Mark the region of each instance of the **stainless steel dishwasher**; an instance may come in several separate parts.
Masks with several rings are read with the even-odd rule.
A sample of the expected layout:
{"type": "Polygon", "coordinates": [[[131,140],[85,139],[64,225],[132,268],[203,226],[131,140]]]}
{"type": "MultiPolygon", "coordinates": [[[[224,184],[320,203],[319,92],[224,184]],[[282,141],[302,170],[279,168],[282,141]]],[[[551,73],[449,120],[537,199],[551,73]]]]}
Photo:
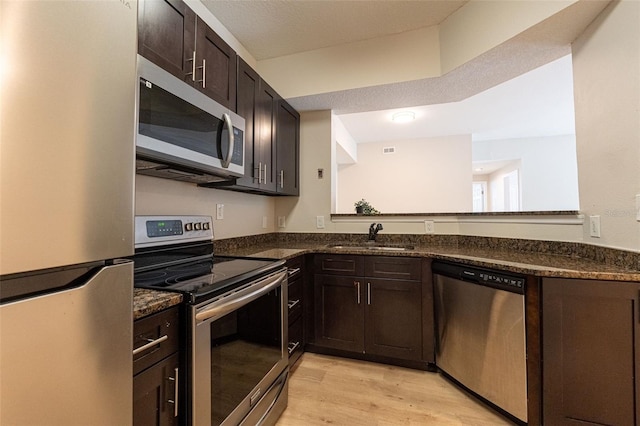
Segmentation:
{"type": "Polygon", "coordinates": [[[446,375],[521,422],[527,422],[527,398],[526,353],[524,314],[524,277],[496,271],[437,261],[433,263],[435,302],[437,331],[436,336],[436,365],[446,375]]]}

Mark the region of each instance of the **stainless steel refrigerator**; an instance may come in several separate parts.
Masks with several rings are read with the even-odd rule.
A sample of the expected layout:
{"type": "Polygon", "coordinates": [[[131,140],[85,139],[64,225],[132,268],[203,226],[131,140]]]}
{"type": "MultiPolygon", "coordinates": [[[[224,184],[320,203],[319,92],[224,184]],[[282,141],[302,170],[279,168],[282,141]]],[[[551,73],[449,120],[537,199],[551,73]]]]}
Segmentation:
{"type": "Polygon", "coordinates": [[[133,254],[133,198],[136,65],[137,36],[136,31],[137,9],[135,0],[63,1],[1,0],[0,5],[1,48],[0,57],[0,425],[124,425],[132,423],[132,263],[122,258],[133,254]]]}

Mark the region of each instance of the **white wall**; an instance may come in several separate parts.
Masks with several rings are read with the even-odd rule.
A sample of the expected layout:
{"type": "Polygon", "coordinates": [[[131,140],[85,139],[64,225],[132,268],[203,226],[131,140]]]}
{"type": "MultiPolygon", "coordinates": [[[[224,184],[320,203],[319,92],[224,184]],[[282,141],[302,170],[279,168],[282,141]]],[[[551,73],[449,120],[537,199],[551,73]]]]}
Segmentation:
{"type": "Polygon", "coordinates": [[[358,144],[358,163],[341,166],[338,173],[338,200],[336,213],[354,213],[354,202],[364,198],[378,210],[384,213],[444,212],[472,211],[472,200],[471,139],[470,135],[358,144]],[[383,147],[395,147],[395,154],[383,154],[383,147]]]}
{"type": "Polygon", "coordinates": [[[336,160],[337,164],[352,164],[357,162],[357,143],[345,127],[341,119],[337,116],[333,114],[333,126],[335,135],[336,151],[336,160]]]}
{"type": "Polygon", "coordinates": [[[470,1],[445,20],[440,26],[440,46],[442,75],[488,51],[576,2],[576,0],[534,1],[522,1],[485,0],[481,1],[470,1]]]}
{"type": "Polygon", "coordinates": [[[438,28],[434,26],[384,37],[367,40],[259,61],[256,70],[277,91],[286,98],[310,95],[363,87],[421,79],[440,75],[438,28]]]}
{"type": "Polygon", "coordinates": [[[274,232],[275,228],[275,199],[271,197],[198,187],[194,184],[168,180],[140,175],[135,175],[135,215],[179,215],[183,214],[208,215],[213,217],[215,238],[217,239],[251,235],[274,232]],[[224,204],[224,219],[216,220],[216,204],[224,204]],[[267,217],[267,228],[262,228],[263,217],[267,217]]]}
{"type": "Polygon", "coordinates": [[[336,180],[332,176],[332,166],[334,162],[335,148],[332,149],[332,140],[335,140],[332,128],[332,115],[330,111],[301,112],[300,147],[300,197],[278,197],[276,205],[276,217],[285,216],[286,227],[277,229],[283,232],[330,232],[334,229],[330,220],[333,186],[336,180]],[[324,216],[326,228],[322,229],[316,228],[316,216],[324,216]],[[324,174],[322,179],[318,178],[318,169],[322,169],[324,174]]]}
{"type": "Polygon", "coordinates": [[[632,0],[611,3],[604,11],[573,44],[574,92],[575,100],[577,151],[581,210],[587,215],[599,215],[601,219],[601,238],[590,237],[588,225],[584,229],[584,240],[595,244],[636,250],[640,250],[640,225],[636,220],[636,194],[640,194],[640,2],[632,0]]]}
{"type": "MultiPolygon", "coordinates": [[[[574,135],[560,135],[551,137],[484,141],[474,141],[472,146],[473,152],[473,161],[478,162],[502,160],[520,160],[521,204],[521,211],[546,211],[579,210],[576,146],[574,135]]],[[[493,210],[498,211],[495,204],[493,210]]]]}

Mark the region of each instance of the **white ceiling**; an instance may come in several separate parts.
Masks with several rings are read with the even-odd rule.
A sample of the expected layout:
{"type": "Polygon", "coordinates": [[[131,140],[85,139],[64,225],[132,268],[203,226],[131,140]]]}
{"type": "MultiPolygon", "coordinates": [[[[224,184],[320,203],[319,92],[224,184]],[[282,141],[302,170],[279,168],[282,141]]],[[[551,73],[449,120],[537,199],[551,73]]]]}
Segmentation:
{"type": "Polygon", "coordinates": [[[469,0],[418,1],[388,0],[347,1],[343,0],[308,0],[304,1],[280,0],[259,1],[255,0],[202,0],[203,4],[208,8],[253,56],[257,61],[281,56],[414,30],[439,24],[455,11],[469,0]]]}

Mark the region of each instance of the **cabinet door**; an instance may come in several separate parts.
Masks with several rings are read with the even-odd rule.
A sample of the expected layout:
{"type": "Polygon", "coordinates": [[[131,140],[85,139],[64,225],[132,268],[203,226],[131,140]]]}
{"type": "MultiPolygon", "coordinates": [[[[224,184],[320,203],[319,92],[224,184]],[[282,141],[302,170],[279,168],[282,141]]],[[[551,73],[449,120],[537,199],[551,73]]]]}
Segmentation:
{"type": "Polygon", "coordinates": [[[229,45],[198,17],[196,28],[196,87],[222,105],[234,111],[236,107],[236,53],[229,45]]]}
{"type": "Polygon", "coordinates": [[[422,356],[422,306],[421,283],[414,281],[374,279],[367,278],[365,286],[365,352],[378,355],[411,360],[420,360],[422,356]]]}
{"type": "Polygon", "coordinates": [[[299,195],[299,134],[300,118],[299,113],[283,100],[278,103],[278,109],[276,135],[277,157],[277,192],[284,195],[299,195]]]}
{"type": "Polygon", "coordinates": [[[192,82],[191,74],[192,68],[192,57],[195,47],[194,43],[195,37],[195,25],[196,15],[182,0],[138,0],[138,53],[182,80],[192,82]]]}
{"type": "Polygon", "coordinates": [[[276,158],[276,129],[277,107],[279,96],[269,85],[260,79],[260,88],[258,96],[260,124],[259,130],[257,133],[259,144],[260,159],[259,164],[261,171],[260,188],[266,191],[272,192],[276,192],[276,170],[274,166],[276,158]]]}
{"type": "Polygon", "coordinates": [[[631,425],[640,417],[637,402],[640,352],[635,343],[638,333],[638,298],[640,284],[599,281],[559,279],[544,279],[542,291],[543,325],[543,416],[545,424],[562,425],[581,425],[590,424],[631,425]]]}
{"type": "Polygon", "coordinates": [[[179,357],[176,353],[135,376],[133,380],[134,392],[133,413],[134,417],[133,424],[137,426],[176,425],[180,422],[175,404],[179,401],[178,389],[179,357]]]}
{"type": "Polygon", "coordinates": [[[258,138],[260,129],[259,122],[261,119],[261,113],[258,109],[258,103],[260,76],[243,60],[238,57],[237,82],[237,95],[236,99],[237,113],[245,119],[245,172],[244,177],[237,179],[237,185],[245,187],[254,188],[258,187],[260,153],[260,144],[258,138]]]}
{"type": "Polygon", "coordinates": [[[338,349],[356,352],[364,352],[364,335],[363,331],[364,313],[361,289],[364,283],[360,278],[325,275],[316,275],[314,284],[315,292],[314,298],[315,308],[314,314],[316,343],[323,346],[338,349]]]}

